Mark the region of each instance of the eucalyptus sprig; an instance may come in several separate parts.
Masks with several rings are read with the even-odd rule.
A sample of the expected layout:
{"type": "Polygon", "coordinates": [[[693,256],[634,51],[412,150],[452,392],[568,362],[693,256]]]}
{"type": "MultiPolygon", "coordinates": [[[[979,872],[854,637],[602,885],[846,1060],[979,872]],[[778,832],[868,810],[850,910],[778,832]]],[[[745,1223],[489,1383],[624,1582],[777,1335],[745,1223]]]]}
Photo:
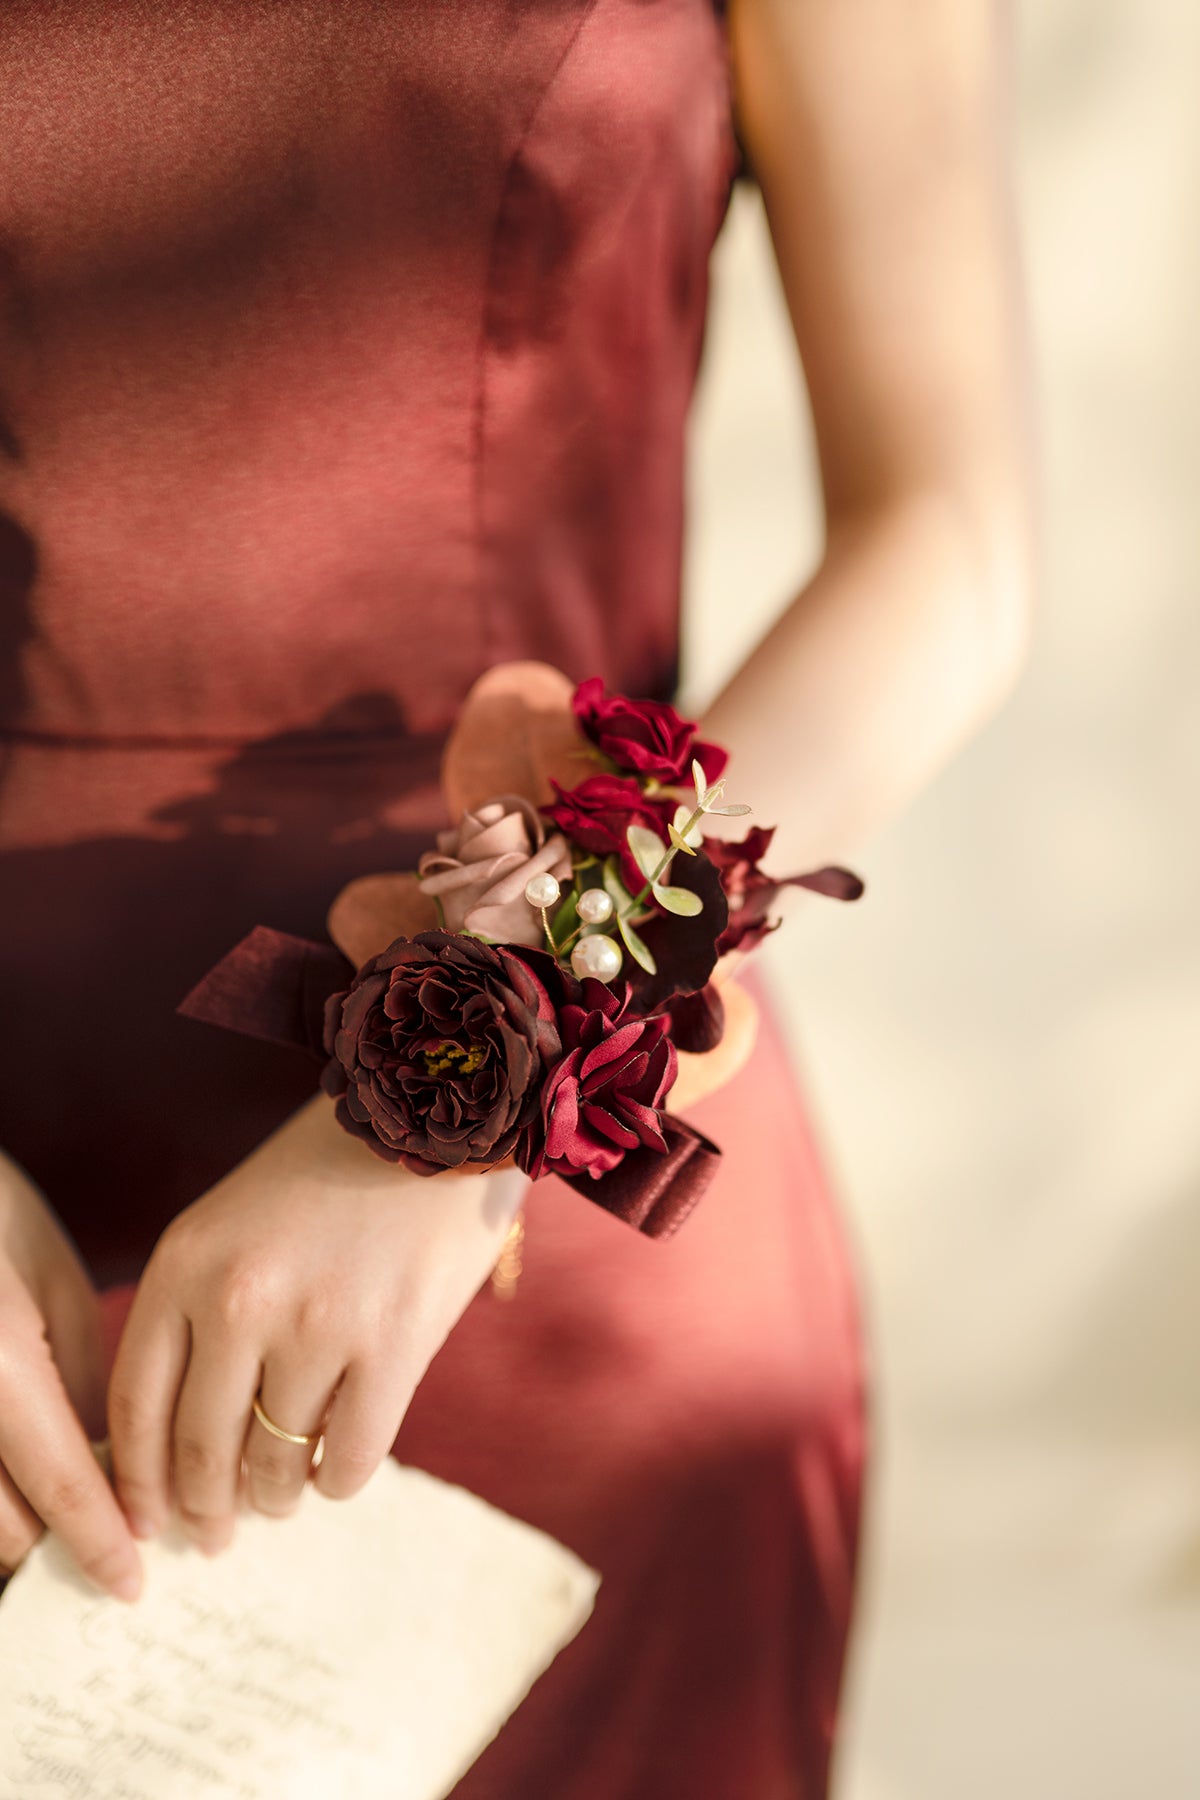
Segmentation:
{"type": "Polygon", "coordinates": [[[707,814],[731,816],[750,813],[750,806],[739,803],[717,804],[724,794],[724,779],[710,785],[699,761],[693,761],[692,770],[695,792],[695,807],[681,804],[668,828],[670,843],[665,849],[659,836],[647,827],[631,824],[625,832],[629,849],[646,883],[636,896],[625,895],[624,904],[617,904],[616,921],[630,953],[650,973],[656,972],[652,954],[632,930],[630,922],[651,896],[662,909],[677,916],[694,917],[703,910],[703,900],[690,889],[666,884],[663,879],[678,852],[694,856],[701,840],[700,823],[707,814]]]}
{"type": "Polygon", "coordinates": [[[696,798],[695,819],[704,814],[738,816],[750,813],[752,807],[743,803],[729,803],[719,807],[714,802],[724,795],[725,782],[724,778],[709,786],[704,771],[698,760],[694,760],[691,765],[696,798]]]}

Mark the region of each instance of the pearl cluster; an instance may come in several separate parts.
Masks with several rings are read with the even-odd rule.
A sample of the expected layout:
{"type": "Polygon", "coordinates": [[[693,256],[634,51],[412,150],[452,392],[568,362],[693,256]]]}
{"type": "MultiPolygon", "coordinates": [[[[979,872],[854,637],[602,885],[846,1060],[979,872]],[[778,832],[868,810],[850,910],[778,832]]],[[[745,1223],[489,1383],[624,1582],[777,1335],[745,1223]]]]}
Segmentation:
{"type": "MultiPolygon", "coordinates": [[[[579,979],[590,977],[609,984],[620,974],[623,958],[621,948],[612,937],[593,931],[581,936],[571,952],[571,967],[579,979]]],[[[579,893],[576,912],[585,926],[600,925],[612,917],[614,909],[610,895],[603,888],[588,888],[579,893]]],[[[557,903],[561,896],[561,885],[552,874],[545,872],[530,876],[524,891],[527,902],[544,916],[547,909],[557,903]]]]}

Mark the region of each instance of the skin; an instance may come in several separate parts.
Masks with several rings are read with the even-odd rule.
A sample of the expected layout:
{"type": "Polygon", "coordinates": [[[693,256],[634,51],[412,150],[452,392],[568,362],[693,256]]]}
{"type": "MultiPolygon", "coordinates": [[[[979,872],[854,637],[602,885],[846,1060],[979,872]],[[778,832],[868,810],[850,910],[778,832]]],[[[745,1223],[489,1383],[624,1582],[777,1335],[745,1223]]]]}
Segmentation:
{"type": "Polygon", "coordinates": [[[817,572],[705,715],[704,733],[730,748],[738,794],[753,800],[756,818],[780,821],[771,859],[780,870],[803,870],[850,856],[865,837],[901,810],[1009,694],[1027,653],[1039,553],[1033,474],[1031,371],[1010,180],[1008,7],[981,0],[729,0],[737,129],[759,183],[811,402],[826,514],[826,551],[817,572]]]}
{"type": "MultiPolygon", "coordinates": [[[[739,132],[759,182],[814,413],[827,521],[827,549],[818,571],[714,703],[703,729],[732,749],[737,785],[760,817],[780,819],[776,866],[801,869],[841,858],[908,802],[1007,695],[1026,655],[1036,559],[1028,416],[1029,377],[1007,170],[1005,12],[978,0],[733,0],[728,11],[739,132]]],[[[354,1494],[387,1452],[423,1371],[496,1260],[520,1192],[477,1177],[421,1180],[383,1163],[339,1129],[320,1095],[168,1227],[143,1272],[107,1391],[117,1500],[142,1535],[162,1527],[173,1498],[195,1543],[214,1551],[231,1540],[240,1503],[274,1515],[291,1511],[311,1474],[311,1451],[272,1438],[249,1412],[254,1392],[286,1430],[313,1431],[329,1413],[324,1457],[312,1478],[330,1496],[354,1494]]],[[[103,1587],[136,1570],[136,1547],[78,1422],[95,1412],[94,1296],[39,1196],[8,1167],[0,1256],[0,1559],[14,1567],[45,1522],[103,1587]]]]}
{"type": "Polygon", "coordinates": [[[17,1165],[0,1155],[0,1569],[14,1570],[45,1526],[59,1534],[88,1578],[98,1587],[127,1599],[136,1597],[141,1578],[137,1552],[119,1506],[89,1446],[88,1436],[103,1436],[104,1382],[96,1297],[82,1264],[39,1193],[17,1165]]]}

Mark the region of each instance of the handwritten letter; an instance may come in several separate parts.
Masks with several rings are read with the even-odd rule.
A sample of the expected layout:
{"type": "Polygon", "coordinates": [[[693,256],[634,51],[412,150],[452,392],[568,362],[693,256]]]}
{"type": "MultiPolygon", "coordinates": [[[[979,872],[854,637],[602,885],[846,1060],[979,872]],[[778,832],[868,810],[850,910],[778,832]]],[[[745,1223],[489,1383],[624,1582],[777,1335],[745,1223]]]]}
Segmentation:
{"type": "Polygon", "coordinates": [[[332,1503],[310,1488],[296,1514],[280,1521],[244,1513],[232,1547],[211,1561],[189,1546],[177,1527],[143,1549],[147,1585],[133,1607],[95,1595],[76,1573],[57,1540],[43,1538],[0,1599],[0,1794],[30,1800],[330,1800],[442,1800],[591,1610],[598,1578],[561,1545],[466,1493],[388,1459],[354,1500],[332,1503]]]}

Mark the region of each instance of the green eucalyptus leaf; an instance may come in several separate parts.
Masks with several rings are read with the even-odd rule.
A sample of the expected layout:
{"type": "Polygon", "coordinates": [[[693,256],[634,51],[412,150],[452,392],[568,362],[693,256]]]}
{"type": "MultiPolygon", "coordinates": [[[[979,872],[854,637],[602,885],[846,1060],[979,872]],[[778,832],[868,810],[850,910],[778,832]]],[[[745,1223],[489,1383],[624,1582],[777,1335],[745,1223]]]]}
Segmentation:
{"type": "Polygon", "coordinates": [[[622,909],[632,907],[633,897],[625,886],[621,877],[619,860],[614,853],[605,860],[603,870],[604,886],[613,902],[615,911],[620,913],[622,909]]]}
{"type": "Polygon", "coordinates": [[[647,973],[653,975],[657,973],[657,965],[649,949],[625,916],[620,916],[617,921],[619,930],[627,948],[634,959],[647,973]]]}
{"type": "Polygon", "coordinates": [[[696,793],[696,805],[698,810],[703,810],[705,798],[708,792],[707,777],[703,768],[698,760],[692,759],[691,770],[696,793]]]}
{"type": "Polygon", "coordinates": [[[665,910],[681,917],[695,917],[703,911],[703,903],[701,897],[690,890],[678,887],[656,885],[652,889],[653,896],[665,910]]]}
{"type": "Polygon", "coordinates": [[[707,810],[714,814],[724,816],[738,816],[748,814],[753,810],[749,805],[740,803],[712,807],[707,810]]]}
{"type": "Polygon", "coordinates": [[[553,916],[551,928],[556,945],[561,945],[564,941],[576,928],[579,923],[577,909],[577,892],[572,888],[567,893],[553,916]]]}
{"type": "Polygon", "coordinates": [[[694,856],[697,852],[673,822],[668,824],[668,831],[671,842],[676,849],[690,856],[694,856]]]}
{"type": "Polygon", "coordinates": [[[637,865],[648,881],[658,872],[664,853],[664,845],[656,833],[645,827],[633,824],[627,828],[626,839],[637,865]]]}

